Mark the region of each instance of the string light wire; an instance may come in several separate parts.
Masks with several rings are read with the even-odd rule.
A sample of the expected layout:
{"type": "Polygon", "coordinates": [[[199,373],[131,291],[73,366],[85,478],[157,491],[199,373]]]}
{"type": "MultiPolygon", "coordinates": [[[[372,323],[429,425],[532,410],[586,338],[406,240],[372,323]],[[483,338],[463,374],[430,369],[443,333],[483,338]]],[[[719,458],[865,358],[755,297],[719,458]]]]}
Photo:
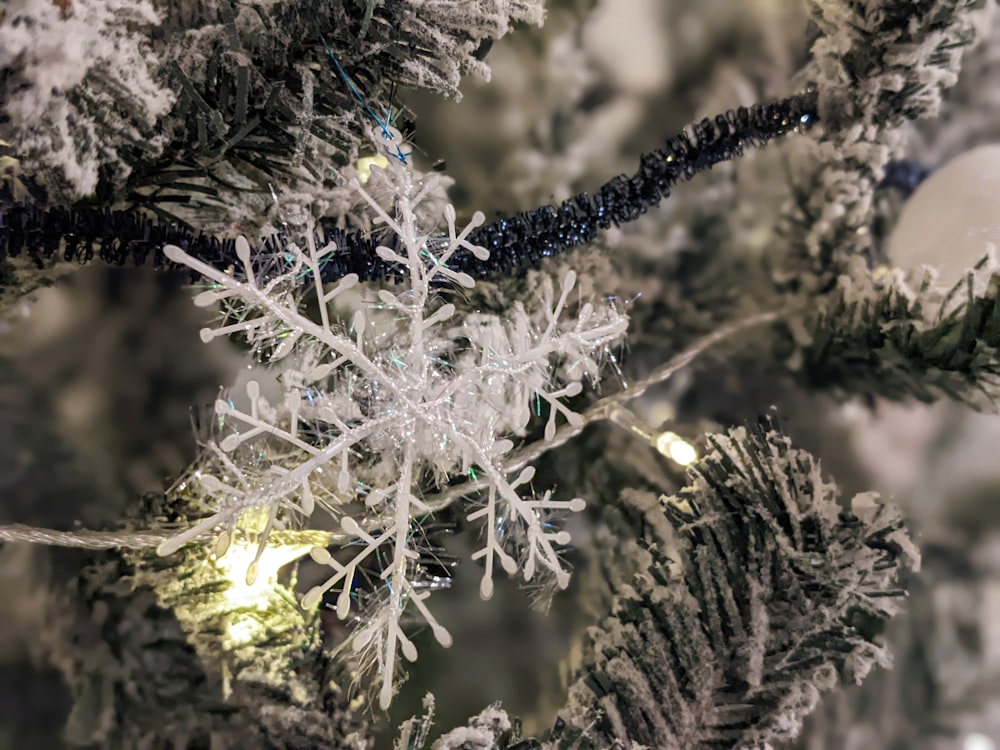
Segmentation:
{"type": "MultiPolygon", "coordinates": [[[[581,414],[581,420],[575,424],[566,423],[556,430],[551,440],[535,442],[512,454],[502,468],[505,475],[517,472],[550,451],[565,444],[595,422],[613,419],[614,412],[645,393],[650,388],[665,381],[715,346],[751,329],[770,324],[794,314],[799,308],[789,307],[752,316],[717,329],[654,370],[650,375],[615,393],[599,400],[581,414]]],[[[131,548],[153,548],[176,536],[177,529],[138,532],[78,530],[74,531],[60,531],[17,524],[0,526],[0,542],[26,542],[56,546],[92,549],[131,548]]],[[[303,530],[271,532],[274,544],[310,544],[318,548],[350,543],[355,536],[341,532],[303,530]]],[[[423,498],[429,513],[441,511],[463,497],[487,488],[490,484],[484,480],[471,480],[434,495],[423,498]]],[[[363,525],[363,530],[370,534],[380,530],[379,522],[363,525]]],[[[198,538],[207,539],[214,535],[208,530],[198,538]]]]}

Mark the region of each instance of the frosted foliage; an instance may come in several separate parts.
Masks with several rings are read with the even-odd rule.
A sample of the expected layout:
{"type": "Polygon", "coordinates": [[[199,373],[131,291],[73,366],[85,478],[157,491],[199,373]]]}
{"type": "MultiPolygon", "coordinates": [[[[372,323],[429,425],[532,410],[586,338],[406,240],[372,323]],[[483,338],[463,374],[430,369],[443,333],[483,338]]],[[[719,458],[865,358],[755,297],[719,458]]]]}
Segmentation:
{"type": "Polygon", "coordinates": [[[511,730],[511,721],[507,714],[498,705],[486,709],[476,716],[471,718],[466,726],[451,730],[433,743],[431,750],[494,750],[502,736],[511,730]]]}
{"type": "Polygon", "coordinates": [[[1000,388],[1000,331],[995,322],[1000,314],[1000,274],[993,246],[964,277],[950,287],[937,282],[935,268],[907,275],[900,268],[883,275],[871,273],[862,257],[853,258],[838,281],[836,292],[810,322],[812,340],[803,351],[799,364],[802,374],[810,384],[896,400],[916,398],[929,404],[944,395],[982,410],[995,412],[1000,388]]]}
{"type": "Polygon", "coordinates": [[[151,73],[157,62],[140,30],[159,23],[151,3],[114,0],[73,0],[65,12],[50,0],[14,0],[6,4],[0,17],[0,68],[6,71],[0,82],[0,102],[10,121],[0,126],[0,135],[11,142],[24,170],[35,175],[58,174],[58,184],[45,185],[53,193],[80,197],[94,192],[100,167],[109,165],[120,180],[128,175],[128,168],[117,152],[120,146],[138,147],[155,157],[166,138],[149,134],[157,119],[168,111],[174,96],[155,82],[151,73]]]}
{"type": "Polygon", "coordinates": [[[570,692],[576,712],[600,711],[601,748],[632,741],[659,748],[767,747],[797,735],[803,718],[841,681],[861,681],[873,666],[888,663],[888,653],[857,625],[863,617],[880,620],[894,613],[903,594],[897,584],[902,567],[917,565],[919,555],[903,528],[899,512],[868,494],[854,496],[848,512],[839,506],[836,486],[824,480],[818,462],[779,433],[761,427],[709,436],[709,453],[691,470],[689,487],[660,501],[679,538],[669,558],[651,546],[652,563],[621,593],[613,616],[590,632],[584,677],[570,692]]]}
{"type": "Polygon", "coordinates": [[[541,25],[544,15],[542,3],[537,0],[479,0],[462,4],[440,0],[407,0],[395,10],[403,17],[407,33],[421,42],[422,48],[434,51],[435,59],[427,60],[417,56],[408,57],[402,64],[410,85],[441,91],[460,99],[459,86],[461,75],[471,74],[488,81],[490,77],[490,67],[475,56],[482,40],[502,38],[516,21],[541,25]]]}
{"type": "Polygon", "coordinates": [[[433,695],[427,694],[423,700],[424,715],[409,719],[401,724],[394,746],[395,750],[496,750],[510,735],[513,724],[508,714],[500,708],[499,704],[492,705],[469,719],[466,725],[449,731],[435,741],[428,748],[428,738],[434,718],[435,702],[433,695]]]}
{"type": "MultiPolygon", "coordinates": [[[[237,332],[244,334],[265,363],[282,363],[282,398],[272,404],[254,381],[247,386],[248,408],[220,399],[215,408],[226,434],[208,443],[204,458],[185,482],[204,493],[214,513],[159,548],[164,555],[209,532],[217,535],[216,552],[222,555],[235,533],[256,539],[259,559],[273,530],[305,521],[318,512],[333,516],[353,556],[333,555],[324,547],[312,550],[313,560],[332,569],[328,579],[304,595],[303,607],[314,608],[328,590],[338,591],[336,613],[346,620],[356,606],[350,586],[357,573],[376,565],[384,583],[378,605],[363,614],[352,648],[382,675],[381,705],[389,705],[397,673],[397,652],[412,662],[417,652],[400,625],[404,610],[423,619],[443,646],[452,638],[427,607],[428,590],[413,573],[421,548],[421,524],[435,507],[428,495],[453,478],[468,474],[487,479],[488,488],[468,517],[484,523],[483,547],[472,556],[485,565],[480,594],[491,597],[496,564],[531,581],[550,579],[565,588],[570,576],[557,551],[570,537],[547,522],[552,514],[583,509],[583,499],[556,500],[548,490],[537,498],[528,489],[535,470],[529,466],[510,477],[503,462],[514,446],[509,437],[524,433],[536,409],[549,412],[543,439],[551,439],[559,422],[578,423],[581,417],[562,401],[581,393],[585,379],[597,379],[599,362],[624,333],[628,321],[613,307],[576,299],[574,272],[543,288],[532,308],[515,303],[505,315],[463,314],[440,292],[474,285],[473,279],[448,267],[457,253],[489,254],[465,239],[485,219],[480,212],[461,230],[450,205],[444,210],[448,236],[430,238],[416,225],[415,212],[433,185],[419,182],[395,162],[389,167],[398,199],[392,216],[358,184],[353,185],[394,240],[378,249],[379,256],[396,264],[407,283],[401,288],[364,289],[353,274],[331,285],[319,279],[324,255],[333,248],[295,247],[280,257],[252,257],[247,241],[236,245],[241,268],[229,274],[207,266],[176,247],[165,248],[166,256],[203,274],[211,286],[196,297],[196,305],[223,305],[223,321],[201,333],[204,340],[237,332]]],[[[246,575],[256,576],[256,562],[246,575]]]]}
{"type": "Polygon", "coordinates": [[[955,85],[963,51],[986,27],[996,4],[967,0],[884,0],[854,4],[839,0],[811,0],[810,15],[821,32],[812,48],[812,60],[800,75],[801,80],[815,82],[821,92],[820,117],[825,126],[817,131],[818,141],[805,163],[815,164],[809,180],[800,180],[805,209],[797,222],[805,231],[800,238],[811,255],[823,258],[869,251],[873,243],[869,228],[872,218],[874,192],[890,159],[902,156],[906,121],[937,115],[944,90],[955,85]]]}

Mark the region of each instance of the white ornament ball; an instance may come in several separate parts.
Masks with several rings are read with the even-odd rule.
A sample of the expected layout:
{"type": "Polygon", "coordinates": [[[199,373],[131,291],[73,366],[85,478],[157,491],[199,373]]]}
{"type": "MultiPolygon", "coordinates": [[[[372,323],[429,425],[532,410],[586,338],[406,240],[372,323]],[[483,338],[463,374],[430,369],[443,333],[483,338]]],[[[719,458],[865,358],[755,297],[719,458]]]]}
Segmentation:
{"type": "Polygon", "coordinates": [[[996,750],[996,745],[990,738],[985,735],[977,733],[973,733],[966,736],[963,743],[963,750],[996,750]]]}
{"type": "Polygon", "coordinates": [[[938,269],[940,283],[949,287],[957,283],[986,252],[990,246],[1000,247],[1000,143],[978,147],[960,155],[930,175],[918,188],[903,207],[898,221],[889,239],[889,258],[894,266],[917,273],[926,265],[938,269]]]}

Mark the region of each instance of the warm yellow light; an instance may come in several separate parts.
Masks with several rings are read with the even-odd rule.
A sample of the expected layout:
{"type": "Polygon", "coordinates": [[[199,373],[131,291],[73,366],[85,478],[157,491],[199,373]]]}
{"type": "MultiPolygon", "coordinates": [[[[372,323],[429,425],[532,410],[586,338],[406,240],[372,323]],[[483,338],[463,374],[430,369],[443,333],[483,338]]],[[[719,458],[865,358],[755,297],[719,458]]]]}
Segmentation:
{"type": "Polygon", "coordinates": [[[682,466],[687,466],[694,462],[698,457],[696,449],[689,443],[675,433],[667,431],[662,433],[656,438],[655,447],[661,454],[669,458],[682,466]]]}
{"type": "MultiPolygon", "coordinates": [[[[279,570],[286,565],[306,555],[313,545],[305,544],[267,546],[256,563],[256,577],[248,576],[248,572],[253,564],[258,552],[258,546],[242,540],[233,540],[223,555],[215,559],[214,564],[230,583],[223,596],[227,610],[253,610],[264,613],[273,604],[279,570]]],[[[250,612],[240,612],[229,615],[226,639],[229,645],[242,645],[252,642],[264,634],[262,622],[250,612]]]]}
{"type": "Polygon", "coordinates": [[[876,281],[880,281],[884,278],[890,273],[891,269],[887,264],[881,264],[872,271],[872,278],[876,281]]]}
{"type": "Polygon", "coordinates": [[[358,160],[356,166],[359,182],[366,185],[371,176],[371,171],[373,166],[384,169],[389,166],[388,158],[383,154],[380,153],[373,156],[363,157],[358,160]]]}

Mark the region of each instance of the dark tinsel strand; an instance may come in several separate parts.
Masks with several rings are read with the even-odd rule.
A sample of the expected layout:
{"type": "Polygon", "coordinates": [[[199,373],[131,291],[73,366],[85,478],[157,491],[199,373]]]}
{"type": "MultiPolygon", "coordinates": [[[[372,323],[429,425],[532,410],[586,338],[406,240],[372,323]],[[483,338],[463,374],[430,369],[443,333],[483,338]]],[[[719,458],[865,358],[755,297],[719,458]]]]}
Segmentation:
{"type": "Polygon", "coordinates": [[[890,162],[885,169],[885,175],[879,187],[897,189],[904,198],[908,198],[931,173],[932,169],[916,161],[908,160],[890,162]]]}
{"type": "MultiPolygon", "coordinates": [[[[706,118],[675,137],[668,138],[664,147],[641,156],[639,170],[629,178],[620,174],[591,195],[583,193],[561,203],[498,219],[473,233],[468,240],[490,250],[489,260],[481,261],[468,254],[455,259],[452,267],[478,278],[510,273],[594,240],[600,230],[629,223],[670,195],[671,188],[720,163],[742,155],[747,145],[762,147],[772,139],[814,124],[817,119],[817,91],[813,90],[775,103],[732,110],[713,119],[706,118]]],[[[151,256],[155,268],[174,267],[162,254],[163,245],[177,245],[196,258],[222,269],[237,265],[234,239],[221,239],[194,232],[180,224],[160,222],[136,211],[115,211],[96,207],[48,208],[9,202],[0,204],[0,261],[27,253],[39,267],[55,258],[87,264],[96,257],[114,265],[144,265],[151,256]]],[[[336,246],[324,259],[323,278],[329,282],[354,272],[367,281],[401,277],[400,271],[375,253],[380,238],[321,226],[314,237],[318,247],[336,246]]],[[[265,253],[279,252],[290,239],[279,232],[263,241],[258,250],[265,253]]]]}
{"type": "Polygon", "coordinates": [[[805,93],[774,103],[729,111],[712,119],[705,118],[677,136],[668,138],[664,147],[642,155],[638,172],[630,177],[620,175],[605,184],[592,196],[582,192],[557,206],[549,205],[508,218],[501,218],[470,236],[469,240],[490,250],[488,261],[480,261],[471,256],[467,258],[465,271],[477,277],[485,277],[500,272],[506,273],[593,241],[599,231],[631,222],[669,196],[672,188],[719,163],[741,156],[747,145],[762,147],[772,139],[817,122],[817,90],[811,89],[805,93]]]}

